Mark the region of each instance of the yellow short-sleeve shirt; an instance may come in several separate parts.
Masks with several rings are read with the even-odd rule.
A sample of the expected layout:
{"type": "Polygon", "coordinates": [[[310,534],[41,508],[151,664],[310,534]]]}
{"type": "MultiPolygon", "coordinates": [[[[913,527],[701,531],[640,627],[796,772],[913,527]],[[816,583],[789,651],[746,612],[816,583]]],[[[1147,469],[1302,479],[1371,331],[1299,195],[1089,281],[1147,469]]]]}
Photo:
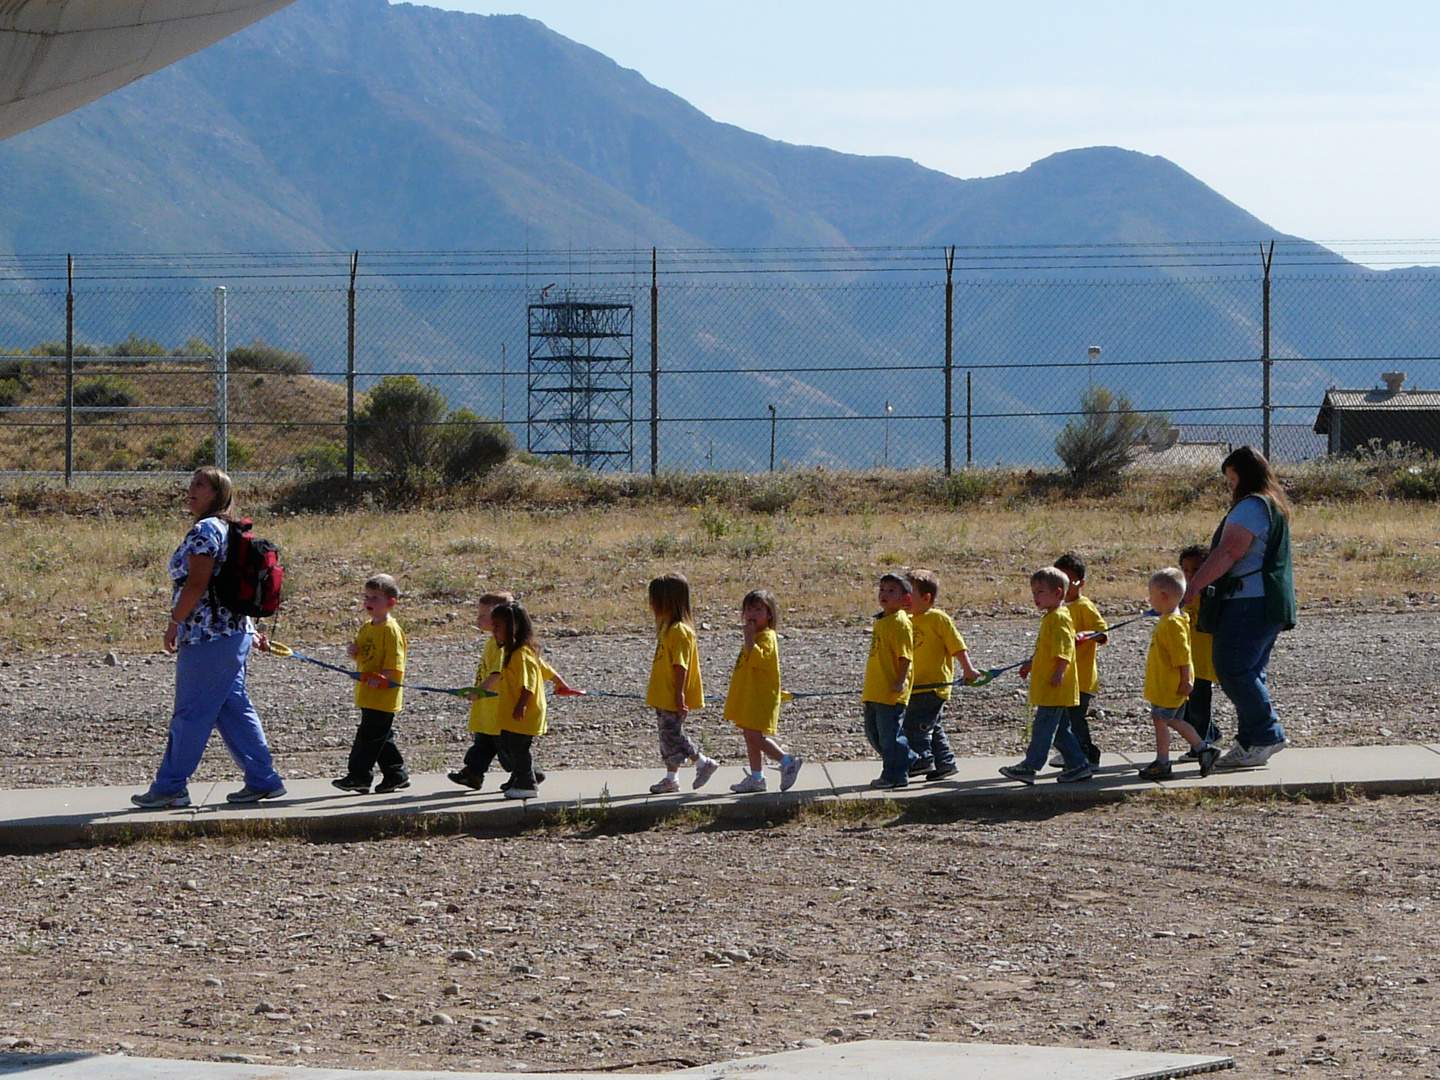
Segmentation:
{"type": "MultiPolygon", "coordinates": [[[[393,671],[394,681],[403,681],[407,648],[405,635],[399,623],[390,615],[383,624],[364,623],[358,632],[355,643],[357,651],[355,661],[357,672],[393,671]]],[[[403,689],[395,687],[374,689],[357,680],[354,693],[355,707],[397,713],[402,709],[403,689]]]]}
{"type": "MultiPolygon", "coordinates": [[[[483,697],[470,703],[468,730],[474,733],[498,735],[500,730],[495,697],[483,697]]],[[[499,671],[503,653],[499,643],[491,636],[486,640],[479,665],[477,666],[474,685],[478,687],[491,675],[499,671]]]]}
{"type": "Polygon", "coordinates": [[[495,705],[500,730],[535,736],[544,735],[547,731],[543,660],[530,648],[526,646],[515,651],[507,664],[502,661],[495,705]],[[517,721],[512,714],[524,689],[532,692],[521,719],[517,721]]]}
{"type": "MultiPolygon", "coordinates": [[[[1076,644],[1076,660],[1078,687],[1081,693],[1096,694],[1098,690],[1097,641],[1093,640],[1076,644]]],[[[1108,625],[1093,601],[1083,595],[1066,605],[1077,633],[1103,633],[1108,629],[1108,625]]]]}
{"type": "Polygon", "coordinates": [[[684,692],[687,709],[692,711],[705,707],[695,631],[687,623],[675,622],[659,634],[646,697],[646,706],[673,712],[677,706],[673,667],[680,666],[686,669],[684,692]]]}
{"type": "Polygon", "coordinates": [[[733,670],[724,706],[723,716],[741,728],[772,734],[777,731],[781,700],[781,681],[777,635],[769,628],[756,635],[752,647],[747,651],[742,648],[733,670]]]}
{"type": "Polygon", "coordinates": [[[1176,708],[1185,703],[1188,698],[1179,691],[1181,669],[1192,665],[1192,656],[1188,621],[1182,613],[1177,611],[1161,617],[1153,631],[1147,660],[1144,696],[1151,704],[1167,708],[1176,708]]]}
{"type": "Polygon", "coordinates": [[[1196,680],[1203,679],[1213,683],[1217,681],[1212,659],[1213,635],[1198,631],[1196,627],[1200,602],[1198,594],[1183,610],[1190,628],[1191,636],[1191,650],[1194,673],[1192,677],[1196,680]]]}
{"type": "Polygon", "coordinates": [[[914,654],[912,687],[938,683],[945,684],[925,692],[933,692],[942,699],[951,698],[952,688],[948,684],[954,680],[954,656],[967,648],[963,638],[951,617],[943,610],[933,607],[921,615],[911,617],[914,642],[914,654]]]}
{"type": "Polygon", "coordinates": [[[1029,703],[1035,706],[1074,706],[1079,704],[1079,686],[1075,660],[1076,651],[1074,623],[1064,605],[1044,615],[1040,624],[1031,663],[1029,703]],[[1050,681],[1060,660],[1068,661],[1060,686],[1052,686],[1050,681]]]}
{"type": "Polygon", "coordinates": [[[912,623],[906,611],[898,611],[878,617],[874,622],[870,650],[866,665],[862,695],[863,701],[890,705],[907,703],[914,680],[914,636],[912,623]],[[903,658],[911,661],[902,692],[898,696],[892,692],[893,685],[898,679],[900,662],[903,658]]]}

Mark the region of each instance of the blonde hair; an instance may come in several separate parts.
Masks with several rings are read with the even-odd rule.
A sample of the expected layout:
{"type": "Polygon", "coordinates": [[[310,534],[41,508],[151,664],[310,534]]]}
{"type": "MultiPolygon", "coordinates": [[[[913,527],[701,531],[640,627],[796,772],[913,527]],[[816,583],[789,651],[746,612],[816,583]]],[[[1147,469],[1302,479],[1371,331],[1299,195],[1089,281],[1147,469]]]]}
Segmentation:
{"type": "Polygon", "coordinates": [[[651,580],[648,587],[648,600],[655,618],[657,631],[662,633],[676,623],[692,624],[690,589],[687,578],[681,573],[667,573],[651,580]]]}
{"type": "Polygon", "coordinates": [[[1153,573],[1149,576],[1147,584],[1151,587],[1158,587],[1169,595],[1176,596],[1183,596],[1186,589],[1186,577],[1182,570],[1174,567],[1167,567],[1153,573]]]}
{"type": "Polygon", "coordinates": [[[932,601],[938,596],[939,584],[938,575],[933,571],[925,569],[913,569],[907,573],[907,577],[913,588],[913,591],[927,597],[932,601]]]}
{"type": "Polygon", "coordinates": [[[1070,581],[1067,575],[1061,570],[1053,566],[1049,566],[1036,570],[1031,576],[1030,585],[1043,584],[1063,592],[1069,588],[1070,581]]]}
{"type": "Polygon", "coordinates": [[[226,472],[214,466],[204,466],[194,471],[194,478],[203,478],[216,494],[201,517],[218,517],[229,520],[234,510],[234,487],[231,479],[226,472]]]}
{"type": "Polygon", "coordinates": [[[376,574],[365,582],[364,589],[376,591],[381,593],[391,600],[398,600],[400,593],[397,581],[389,574],[376,574]]]}
{"type": "Polygon", "coordinates": [[[483,592],[476,601],[477,605],[492,608],[500,604],[515,603],[516,599],[513,594],[507,591],[483,592]]]}
{"type": "Polygon", "coordinates": [[[756,589],[746,594],[741,603],[741,610],[753,606],[764,606],[768,612],[770,629],[774,630],[778,629],[778,602],[773,592],[765,589],[756,589]]]}

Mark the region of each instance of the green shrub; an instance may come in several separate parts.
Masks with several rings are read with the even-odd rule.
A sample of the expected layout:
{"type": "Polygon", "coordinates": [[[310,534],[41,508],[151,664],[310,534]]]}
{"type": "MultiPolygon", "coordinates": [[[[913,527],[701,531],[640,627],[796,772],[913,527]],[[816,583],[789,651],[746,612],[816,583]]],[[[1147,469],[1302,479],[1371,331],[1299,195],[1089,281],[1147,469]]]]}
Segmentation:
{"type": "MultiPolygon", "coordinates": [[[[28,350],[28,355],[38,357],[64,358],[67,354],[64,341],[44,341],[28,350]]],[[[74,348],[73,355],[77,357],[91,357],[99,355],[99,350],[90,345],[76,344],[74,348]]]]}
{"type": "Polygon", "coordinates": [[[1314,502],[1349,498],[1366,493],[1379,486],[1372,473],[1359,458],[1345,456],[1328,456],[1304,463],[1286,477],[1287,492],[1299,502],[1314,502]]]}
{"type": "Polygon", "coordinates": [[[1433,501],[1440,497],[1440,461],[1431,461],[1418,465],[1413,465],[1394,474],[1391,478],[1388,489],[1391,496],[1407,499],[1433,501]]]}
{"type": "Polygon", "coordinates": [[[102,375],[80,381],[75,387],[73,394],[73,403],[76,408],[120,408],[132,406],[136,395],[136,386],[127,380],[111,375],[102,375]]]}
{"type": "Polygon", "coordinates": [[[936,477],[932,485],[932,497],[941,504],[952,508],[981,501],[995,492],[995,475],[983,470],[966,468],[955,472],[948,476],[942,475],[936,477]]]}
{"type": "Polygon", "coordinates": [[[446,419],[446,428],[442,433],[441,448],[444,478],[451,483],[468,481],[480,478],[507,460],[514,450],[514,439],[509,430],[498,423],[484,421],[469,410],[462,409],[451,412],[446,419]]]}
{"type": "Polygon", "coordinates": [[[311,361],[305,353],[289,351],[267,344],[263,339],[255,338],[249,346],[240,346],[229,349],[227,355],[229,367],[234,368],[288,375],[308,374],[312,369],[311,361]]]}
{"type": "Polygon", "coordinates": [[[20,378],[9,377],[0,379],[0,407],[11,407],[17,404],[29,388],[28,384],[20,378]]]}
{"type": "Polygon", "coordinates": [[[117,357],[164,357],[168,355],[168,351],[157,341],[151,338],[143,338],[132,332],[125,340],[117,343],[111,347],[110,355],[117,357]]]}
{"type": "Polygon", "coordinates": [[[317,477],[346,472],[346,445],[338,443],[330,443],[325,445],[309,447],[297,452],[291,459],[292,463],[297,469],[317,477]]]}
{"type": "Polygon", "coordinates": [[[1075,483],[1082,484],[1113,478],[1134,461],[1141,447],[1148,444],[1163,445],[1173,444],[1177,433],[1167,417],[1137,413],[1125,395],[1116,396],[1103,386],[1092,386],[1081,394],[1080,416],[1068,420],[1055,442],[1055,451],[1075,483]]]}
{"type": "MultiPolygon", "coordinates": [[[[195,469],[215,463],[215,441],[213,436],[206,436],[192,453],[188,468],[195,469]]],[[[231,469],[243,468],[252,460],[252,453],[248,447],[227,436],[226,444],[227,452],[227,466],[231,469]]]]}

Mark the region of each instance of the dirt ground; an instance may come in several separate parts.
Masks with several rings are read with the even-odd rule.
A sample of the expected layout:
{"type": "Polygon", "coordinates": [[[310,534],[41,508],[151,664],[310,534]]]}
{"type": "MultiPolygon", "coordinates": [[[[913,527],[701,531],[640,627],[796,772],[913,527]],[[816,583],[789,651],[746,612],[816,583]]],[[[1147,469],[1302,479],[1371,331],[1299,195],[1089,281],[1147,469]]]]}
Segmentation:
{"type": "Polygon", "coordinates": [[[364,1068],[549,1069],[706,1063],[826,1041],[872,1038],[1004,1042],[1235,1055],[1239,1076],[1440,1077],[1440,979],[1432,947],[1440,928],[1440,860],[1432,840],[1440,797],[1310,802],[1141,796],[1127,803],[1045,816],[901,817],[892,810],[807,812],[785,822],[739,826],[692,816],[631,833],[560,827],[500,838],[465,835],[322,844],[296,840],[158,842],[0,858],[0,1047],[364,1068]]]}
{"type": "MultiPolygon", "coordinates": [[[[120,652],[109,667],[104,651],[0,660],[0,786],[146,785],[164,748],[173,690],[173,661],[158,650],[147,655],[120,652]]],[[[1296,631],[1281,637],[1269,673],[1280,716],[1292,741],[1307,747],[1440,741],[1440,674],[1434,666],[1434,611],[1413,603],[1385,611],[1344,606],[1306,610],[1296,631]]],[[[785,631],[781,644],[784,684],[794,692],[839,691],[835,696],[796,700],[782,712],[782,739],[812,761],[867,758],[857,693],[868,644],[868,627],[785,631]]],[[[250,686],[283,775],[296,778],[341,775],[356,722],[349,679],[296,660],[257,655],[250,665],[250,686]]],[[[659,767],[653,717],[637,699],[550,699],[550,733],[536,745],[541,768],[659,767]]],[[[1101,749],[1144,751],[1154,740],[1141,697],[1149,622],[1120,629],[1100,654],[1102,686],[1092,730],[1101,749]]],[[[986,687],[957,690],[947,724],[959,755],[1018,755],[1023,752],[1028,714],[1024,684],[1011,673],[986,687]]],[[[577,686],[623,694],[642,694],[653,654],[653,637],[593,633],[544,641],[551,662],[577,686]]],[[[413,772],[457,767],[468,742],[465,704],[449,695],[410,693],[397,724],[398,740],[413,772]]],[[[733,627],[703,624],[698,632],[709,707],[691,721],[712,754],[738,762],[744,745],[720,713],[740,634],[733,627]]],[[[410,634],[410,681],[437,686],[469,686],[478,655],[478,632],[467,637],[452,625],[445,634],[419,627],[410,634]]],[[[1027,657],[1033,646],[1034,618],[962,615],[957,619],[978,666],[1003,666],[1027,657]]],[[[201,779],[239,778],[216,739],[197,775],[201,779]]],[[[332,663],[348,664],[340,646],[295,642],[300,650],[332,663]]],[[[1228,702],[1216,692],[1221,727],[1234,733],[1228,702]]]]}

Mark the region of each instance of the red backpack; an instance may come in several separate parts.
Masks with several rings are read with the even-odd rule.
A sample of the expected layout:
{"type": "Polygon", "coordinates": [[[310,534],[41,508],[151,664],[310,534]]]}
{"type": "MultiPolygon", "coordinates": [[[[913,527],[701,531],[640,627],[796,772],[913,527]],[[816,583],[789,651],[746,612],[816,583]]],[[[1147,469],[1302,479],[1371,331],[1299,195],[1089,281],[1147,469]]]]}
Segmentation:
{"type": "Polygon", "coordinates": [[[253,522],[248,519],[227,522],[228,531],[226,555],[217,574],[212,577],[210,591],[213,603],[235,614],[254,617],[274,616],[281,602],[284,570],[279,560],[279,549],[274,543],[256,536],[252,531],[253,522]]]}

